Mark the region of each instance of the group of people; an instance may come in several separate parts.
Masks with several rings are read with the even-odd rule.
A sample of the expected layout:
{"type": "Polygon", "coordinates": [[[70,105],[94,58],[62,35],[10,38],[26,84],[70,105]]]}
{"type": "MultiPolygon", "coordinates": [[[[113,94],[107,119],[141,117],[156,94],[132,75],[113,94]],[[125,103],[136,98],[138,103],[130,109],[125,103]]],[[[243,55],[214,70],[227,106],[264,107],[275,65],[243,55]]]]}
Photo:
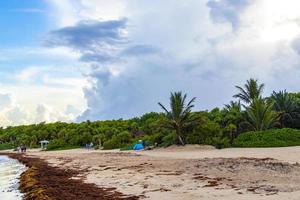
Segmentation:
{"type": "Polygon", "coordinates": [[[86,149],[89,150],[93,148],[93,143],[92,142],[88,144],[87,142],[86,146],[86,149]]]}
{"type": "Polygon", "coordinates": [[[27,149],[25,145],[20,145],[22,146],[17,147],[17,151],[20,153],[26,153],[27,149]]]}

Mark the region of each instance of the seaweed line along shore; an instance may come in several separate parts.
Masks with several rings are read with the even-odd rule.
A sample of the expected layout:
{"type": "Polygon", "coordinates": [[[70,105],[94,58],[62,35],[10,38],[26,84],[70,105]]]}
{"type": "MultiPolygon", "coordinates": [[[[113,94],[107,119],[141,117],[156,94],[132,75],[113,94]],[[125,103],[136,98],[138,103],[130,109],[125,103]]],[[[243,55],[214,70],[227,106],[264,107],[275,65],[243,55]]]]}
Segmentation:
{"type": "Polygon", "coordinates": [[[22,154],[6,153],[1,153],[0,155],[5,155],[17,160],[27,166],[29,168],[21,174],[20,180],[20,184],[19,188],[22,193],[24,193],[24,200],[54,200],[58,199],[71,200],[83,199],[88,200],[93,200],[97,199],[106,200],[136,200],[140,198],[136,196],[126,196],[121,193],[116,191],[115,188],[100,188],[93,184],[85,183],[80,179],[75,178],[79,172],[69,169],[61,169],[57,167],[48,166],[47,162],[39,158],[29,157],[22,154]]]}

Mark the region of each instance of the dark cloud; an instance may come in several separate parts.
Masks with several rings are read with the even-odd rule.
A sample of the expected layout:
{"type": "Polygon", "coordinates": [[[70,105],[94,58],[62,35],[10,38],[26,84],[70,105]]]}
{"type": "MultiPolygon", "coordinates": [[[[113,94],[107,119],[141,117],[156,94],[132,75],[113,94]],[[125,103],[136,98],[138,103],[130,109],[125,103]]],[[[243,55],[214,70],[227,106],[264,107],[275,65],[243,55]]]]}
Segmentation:
{"type": "Polygon", "coordinates": [[[254,1],[252,0],[209,0],[207,4],[207,5],[210,9],[210,16],[212,20],[216,23],[221,23],[228,22],[233,26],[231,27],[235,30],[238,28],[240,20],[239,17],[240,12],[242,11],[249,5],[254,1]]]}
{"type": "Polygon", "coordinates": [[[124,32],[127,26],[127,19],[124,18],[119,20],[99,21],[82,21],[75,25],[76,26],[62,28],[62,29],[51,31],[45,41],[45,45],[49,47],[63,46],[71,48],[81,52],[81,56],[80,60],[84,62],[107,63],[118,62],[123,57],[130,56],[145,55],[154,54],[159,51],[156,47],[150,45],[136,44],[130,44],[129,39],[125,36],[124,32]]]}
{"type": "Polygon", "coordinates": [[[119,19],[121,20],[99,21],[81,21],[76,25],[71,27],[67,27],[57,30],[50,32],[47,37],[45,41],[45,45],[50,47],[63,46],[75,49],[75,50],[80,51],[82,55],[81,60],[85,62],[113,62],[116,57],[115,54],[117,49],[128,42],[127,38],[124,35],[124,31],[126,27],[127,19],[119,19]]]}
{"type": "Polygon", "coordinates": [[[118,43],[124,43],[125,39],[122,34],[122,29],[126,28],[126,18],[121,20],[103,21],[81,21],[76,25],[71,27],[67,27],[57,30],[50,32],[48,37],[46,41],[46,46],[64,46],[71,47],[82,50],[88,50],[96,44],[97,46],[114,45],[118,43]]]}

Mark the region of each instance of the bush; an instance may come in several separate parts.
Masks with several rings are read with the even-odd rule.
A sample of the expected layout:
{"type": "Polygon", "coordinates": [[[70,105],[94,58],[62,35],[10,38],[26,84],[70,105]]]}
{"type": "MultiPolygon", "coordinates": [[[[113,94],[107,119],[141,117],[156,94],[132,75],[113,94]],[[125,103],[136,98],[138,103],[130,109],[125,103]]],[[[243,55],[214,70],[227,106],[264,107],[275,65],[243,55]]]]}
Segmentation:
{"type": "Polygon", "coordinates": [[[173,133],[170,133],[164,137],[162,138],[162,142],[161,146],[166,147],[170,146],[176,143],[176,141],[177,137],[175,133],[171,132],[173,133]]]}
{"type": "Polygon", "coordinates": [[[79,146],[71,145],[66,143],[64,140],[60,139],[55,139],[51,141],[50,141],[47,147],[47,150],[65,150],[70,149],[79,148],[79,146]]]}
{"type": "Polygon", "coordinates": [[[292,146],[296,146],[300,145],[300,130],[287,128],[282,128],[284,129],[272,129],[264,131],[253,132],[249,132],[241,134],[234,140],[234,144],[233,145],[237,147],[281,147],[292,146]]]}
{"type": "Polygon", "coordinates": [[[197,126],[193,132],[188,134],[186,137],[186,143],[191,144],[211,144],[213,143],[212,138],[219,135],[221,131],[221,128],[219,124],[211,121],[208,121],[204,123],[197,126]]]}
{"type": "Polygon", "coordinates": [[[142,137],[136,138],[135,141],[136,142],[140,140],[144,141],[146,146],[153,145],[156,143],[158,144],[162,144],[162,140],[164,136],[162,133],[154,133],[156,134],[146,135],[142,137]]]}
{"type": "Polygon", "coordinates": [[[4,150],[13,149],[16,147],[13,143],[3,143],[1,144],[0,145],[0,150],[4,150]]]}
{"type": "Polygon", "coordinates": [[[131,136],[128,131],[124,131],[116,135],[112,135],[114,136],[109,140],[105,142],[104,143],[103,145],[104,149],[114,149],[121,148],[131,143],[131,136]]]}
{"type": "Polygon", "coordinates": [[[229,138],[225,137],[221,135],[217,136],[216,136],[212,138],[212,142],[211,145],[213,145],[216,149],[220,149],[229,147],[230,146],[230,142],[229,138]]]}

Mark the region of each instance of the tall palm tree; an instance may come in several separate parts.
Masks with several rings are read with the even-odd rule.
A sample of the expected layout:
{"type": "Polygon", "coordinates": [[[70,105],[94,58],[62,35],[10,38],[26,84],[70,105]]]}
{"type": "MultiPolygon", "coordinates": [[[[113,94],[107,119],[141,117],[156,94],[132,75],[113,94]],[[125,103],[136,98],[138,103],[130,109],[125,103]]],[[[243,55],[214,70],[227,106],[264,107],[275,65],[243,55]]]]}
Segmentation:
{"type": "Polygon", "coordinates": [[[297,106],[296,102],[292,96],[290,96],[286,90],[282,91],[276,92],[274,90],[269,100],[273,102],[273,109],[279,113],[279,120],[282,128],[283,127],[284,127],[286,122],[292,122],[293,120],[293,119],[297,113],[296,108],[297,110],[297,106]]]}
{"type": "Polygon", "coordinates": [[[173,92],[175,93],[171,93],[170,100],[170,111],[164,106],[160,103],[158,103],[161,108],[165,111],[168,120],[166,125],[170,128],[175,130],[177,137],[179,141],[182,145],[186,145],[183,139],[183,130],[193,125],[197,122],[196,118],[192,117],[191,112],[191,111],[194,106],[193,104],[196,98],[195,97],[190,100],[186,105],[186,102],[187,94],[182,95],[182,92],[173,92]]]}
{"type": "Polygon", "coordinates": [[[258,80],[256,79],[252,79],[252,78],[246,81],[248,82],[245,85],[244,83],[244,88],[239,86],[235,86],[239,91],[240,92],[236,94],[232,97],[238,98],[242,101],[246,103],[247,104],[249,104],[255,99],[261,98],[261,95],[265,86],[264,84],[258,84],[258,80]]]}
{"type": "Polygon", "coordinates": [[[223,111],[224,115],[222,119],[222,123],[225,129],[229,130],[230,142],[232,143],[234,138],[238,135],[240,127],[241,122],[244,120],[243,117],[242,107],[240,101],[236,102],[232,101],[231,100],[229,104],[225,104],[225,107],[223,111]]]}
{"type": "Polygon", "coordinates": [[[256,99],[253,99],[253,100],[249,107],[246,108],[246,122],[245,122],[252,130],[257,131],[265,130],[273,127],[277,124],[278,120],[278,114],[274,111],[272,110],[273,104],[271,103],[267,103],[265,99],[260,98],[256,99]]]}

